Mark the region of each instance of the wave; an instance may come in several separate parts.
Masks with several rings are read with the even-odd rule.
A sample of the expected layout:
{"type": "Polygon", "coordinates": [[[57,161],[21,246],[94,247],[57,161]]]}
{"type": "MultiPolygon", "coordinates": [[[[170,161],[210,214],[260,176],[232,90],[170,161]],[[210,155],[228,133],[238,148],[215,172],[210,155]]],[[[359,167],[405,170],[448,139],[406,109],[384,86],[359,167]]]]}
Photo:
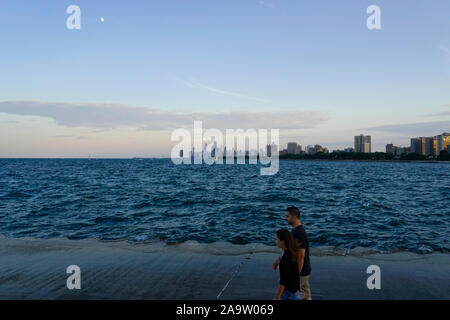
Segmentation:
{"type": "MultiPolygon", "coordinates": [[[[240,255],[262,253],[273,253],[278,254],[281,252],[279,248],[258,243],[242,244],[233,244],[229,242],[200,243],[196,241],[189,240],[178,244],[172,245],[180,249],[194,252],[218,255],[240,255]]],[[[385,254],[394,253],[394,251],[384,251],[367,248],[344,249],[331,246],[323,246],[319,247],[314,247],[310,249],[310,256],[363,256],[375,254],[385,254]]]]}
{"type": "MultiPolygon", "coordinates": [[[[263,253],[280,254],[280,248],[259,243],[241,244],[233,244],[229,242],[222,241],[209,243],[203,243],[193,240],[170,244],[156,239],[148,239],[144,237],[139,237],[133,240],[124,239],[110,240],[103,240],[92,238],[79,239],[57,238],[44,239],[27,237],[19,238],[13,238],[5,237],[0,235],[0,252],[11,252],[23,252],[32,253],[44,251],[63,250],[74,250],[89,247],[94,247],[99,249],[106,248],[112,248],[137,251],[144,253],[159,252],[169,250],[174,250],[202,254],[234,256],[240,255],[259,254],[263,253]]],[[[411,253],[421,255],[416,252],[401,250],[384,251],[368,248],[359,247],[351,249],[347,249],[330,246],[311,247],[310,252],[310,256],[354,256],[359,257],[377,254],[411,253]]],[[[426,249],[423,253],[428,254],[433,253],[426,249]]]]}

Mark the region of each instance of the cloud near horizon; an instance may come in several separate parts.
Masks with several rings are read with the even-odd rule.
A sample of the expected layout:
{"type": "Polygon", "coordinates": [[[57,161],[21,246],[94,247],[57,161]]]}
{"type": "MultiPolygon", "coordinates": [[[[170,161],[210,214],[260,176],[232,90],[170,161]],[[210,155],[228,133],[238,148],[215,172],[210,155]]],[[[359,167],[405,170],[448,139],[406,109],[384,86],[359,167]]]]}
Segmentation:
{"type": "Polygon", "coordinates": [[[428,117],[445,117],[450,116],[450,111],[445,111],[441,112],[432,114],[428,114],[424,116],[428,117]]]}
{"type": "Polygon", "coordinates": [[[208,112],[186,113],[143,107],[137,107],[115,104],[70,103],[58,102],[26,101],[5,101],[0,103],[0,113],[28,116],[35,116],[53,119],[58,125],[68,127],[80,127],[106,129],[126,126],[136,128],[140,130],[171,130],[182,127],[192,127],[195,120],[203,120],[203,127],[223,129],[227,128],[284,129],[308,129],[316,127],[330,119],[328,114],[315,111],[291,111],[269,112],[254,112],[240,111],[224,113],[212,113],[208,112]]]}
{"type": "Polygon", "coordinates": [[[400,124],[386,125],[367,128],[359,129],[362,130],[383,132],[387,132],[401,134],[413,136],[433,136],[441,134],[444,132],[450,132],[450,119],[445,121],[437,121],[416,123],[400,124]]]}

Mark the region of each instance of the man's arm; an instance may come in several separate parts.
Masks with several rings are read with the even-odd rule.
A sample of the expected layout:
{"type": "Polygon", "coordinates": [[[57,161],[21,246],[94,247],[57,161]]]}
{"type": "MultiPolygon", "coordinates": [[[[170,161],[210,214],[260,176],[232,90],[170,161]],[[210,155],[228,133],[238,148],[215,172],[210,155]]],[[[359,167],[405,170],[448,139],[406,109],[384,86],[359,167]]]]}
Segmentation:
{"type": "Polygon", "coordinates": [[[301,273],[304,263],[305,253],[305,249],[299,249],[298,254],[298,266],[299,274],[301,273]]]}

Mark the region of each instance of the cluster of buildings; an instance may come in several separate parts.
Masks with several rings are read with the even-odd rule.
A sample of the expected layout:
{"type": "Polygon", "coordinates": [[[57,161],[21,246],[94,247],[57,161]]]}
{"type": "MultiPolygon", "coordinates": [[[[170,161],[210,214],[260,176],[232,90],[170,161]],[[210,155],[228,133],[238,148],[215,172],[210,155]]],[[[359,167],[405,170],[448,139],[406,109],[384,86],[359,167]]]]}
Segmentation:
{"type": "Polygon", "coordinates": [[[295,142],[289,142],[287,145],[287,149],[280,150],[279,155],[288,155],[290,154],[295,155],[306,154],[310,154],[312,155],[320,152],[325,153],[329,153],[329,151],[327,148],[317,144],[313,146],[309,145],[303,150],[301,145],[300,145],[295,142]]]}
{"type": "Polygon", "coordinates": [[[444,150],[450,152],[450,133],[441,133],[443,134],[432,137],[421,137],[411,138],[410,147],[401,147],[395,146],[391,144],[386,145],[386,153],[393,153],[394,155],[398,155],[412,153],[416,153],[424,156],[428,156],[435,157],[439,156],[440,152],[444,150]]]}
{"type": "MultiPolygon", "coordinates": [[[[386,153],[391,153],[397,156],[404,154],[415,153],[426,156],[437,157],[443,149],[450,153],[450,133],[441,133],[443,134],[432,137],[419,137],[411,139],[411,145],[407,147],[396,146],[392,144],[386,144],[386,153]]],[[[322,145],[307,146],[305,150],[302,150],[302,146],[294,142],[289,142],[286,149],[280,151],[280,155],[286,155],[291,154],[295,155],[304,154],[315,154],[320,152],[327,153],[329,152],[327,148],[320,146],[322,145]]],[[[354,137],[354,147],[349,147],[342,150],[333,150],[333,152],[348,152],[371,153],[372,149],[371,136],[361,134],[354,137]]]]}
{"type": "Polygon", "coordinates": [[[387,144],[386,147],[386,153],[391,153],[396,156],[399,156],[403,154],[407,154],[411,153],[411,148],[409,147],[403,147],[395,146],[392,144],[387,144]]]}
{"type": "Polygon", "coordinates": [[[267,145],[266,148],[256,149],[244,150],[238,147],[236,143],[233,148],[227,150],[226,146],[218,146],[217,142],[213,141],[211,145],[205,144],[201,150],[195,149],[194,147],[187,153],[182,148],[179,152],[179,157],[181,158],[188,157],[192,158],[196,157],[200,159],[204,158],[207,156],[214,159],[215,158],[226,156],[237,157],[256,157],[258,154],[270,157],[274,153],[278,152],[278,146],[274,143],[267,145]]]}
{"type": "MultiPolygon", "coordinates": [[[[435,157],[439,156],[440,152],[444,150],[450,152],[450,133],[444,133],[433,137],[422,137],[412,138],[410,146],[406,147],[397,146],[390,144],[386,144],[386,153],[391,153],[396,156],[404,154],[415,153],[426,156],[435,157]]],[[[286,155],[297,155],[306,154],[313,155],[319,153],[329,153],[328,149],[317,144],[313,146],[309,145],[303,150],[301,145],[294,142],[289,142],[286,149],[278,151],[278,146],[274,143],[267,145],[266,150],[259,150],[259,154],[265,154],[270,157],[275,152],[279,152],[279,156],[286,155]]],[[[333,150],[333,152],[349,152],[372,153],[371,140],[371,136],[361,134],[354,137],[354,147],[345,148],[344,150],[333,150]]],[[[207,153],[213,158],[217,155],[227,155],[227,148],[218,148],[216,142],[214,142],[212,149],[208,152],[205,143],[205,148],[199,152],[193,149],[189,152],[189,156],[193,157],[197,153],[199,157],[207,153]]],[[[250,156],[258,154],[258,150],[239,150],[236,145],[235,148],[228,152],[237,156],[250,156]]],[[[183,158],[183,150],[180,150],[180,157],[183,158]]]]}

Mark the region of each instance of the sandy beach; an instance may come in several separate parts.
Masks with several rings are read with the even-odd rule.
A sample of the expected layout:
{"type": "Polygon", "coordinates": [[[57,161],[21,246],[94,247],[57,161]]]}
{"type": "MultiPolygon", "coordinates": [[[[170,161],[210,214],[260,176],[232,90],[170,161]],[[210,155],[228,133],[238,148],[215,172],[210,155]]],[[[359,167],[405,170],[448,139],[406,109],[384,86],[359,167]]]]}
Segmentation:
{"type": "MultiPolygon", "coordinates": [[[[91,239],[81,240],[53,239],[49,240],[0,238],[0,299],[207,299],[271,299],[275,292],[279,274],[270,268],[272,263],[277,257],[278,249],[263,245],[232,245],[227,243],[200,244],[192,241],[177,245],[167,245],[163,243],[132,243],[123,241],[105,242],[91,239]],[[66,268],[70,265],[78,265],[81,270],[81,290],[69,290],[66,286],[66,268]]],[[[355,251],[346,255],[344,251],[313,249],[311,259],[313,271],[310,281],[313,299],[450,299],[450,255],[437,253],[420,255],[412,253],[373,254],[355,251]],[[366,285],[368,265],[379,265],[381,269],[381,290],[369,290],[366,285]]]]}

